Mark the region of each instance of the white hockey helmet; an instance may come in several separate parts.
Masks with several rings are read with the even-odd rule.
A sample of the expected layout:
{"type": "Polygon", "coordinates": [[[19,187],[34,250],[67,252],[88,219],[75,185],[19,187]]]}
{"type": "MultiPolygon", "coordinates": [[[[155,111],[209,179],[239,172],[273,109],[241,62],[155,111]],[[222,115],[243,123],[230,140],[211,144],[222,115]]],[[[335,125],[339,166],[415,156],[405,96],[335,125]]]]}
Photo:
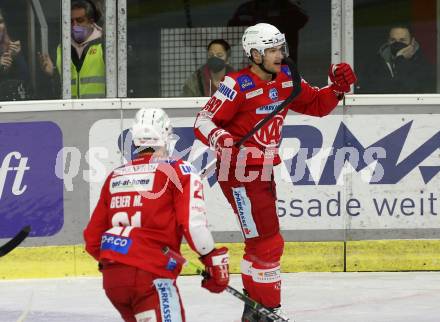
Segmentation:
{"type": "Polygon", "coordinates": [[[135,146],[142,147],[149,147],[156,148],[163,147],[168,148],[169,142],[171,139],[172,133],[172,129],[169,117],[161,108],[141,108],[136,114],[132,128],[132,139],[135,146]]]}
{"type": "Polygon", "coordinates": [[[248,57],[251,57],[251,50],[256,49],[263,56],[265,49],[272,48],[280,45],[284,45],[283,48],[286,57],[288,56],[285,35],[279,31],[276,27],[270,24],[266,23],[259,23],[255,25],[248,27],[245,31],[242,38],[242,42],[243,48],[246,53],[248,57]]]}

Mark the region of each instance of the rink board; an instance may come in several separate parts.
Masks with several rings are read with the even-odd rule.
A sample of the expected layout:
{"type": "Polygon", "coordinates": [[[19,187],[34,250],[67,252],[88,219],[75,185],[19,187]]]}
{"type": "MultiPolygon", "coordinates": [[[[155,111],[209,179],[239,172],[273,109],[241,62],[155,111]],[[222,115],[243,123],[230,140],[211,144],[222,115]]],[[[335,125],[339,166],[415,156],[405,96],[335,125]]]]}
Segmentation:
{"type": "MultiPolygon", "coordinates": [[[[385,241],[354,241],[346,243],[346,254],[344,258],[344,242],[287,242],[282,260],[282,272],[329,272],[386,271],[425,271],[440,270],[440,240],[389,240],[385,241]]],[[[98,276],[97,263],[85,251],[82,245],[69,246],[20,247],[0,260],[0,279],[42,278],[65,277],[98,276]]],[[[231,273],[239,273],[239,266],[243,249],[243,244],[224,243],[217,246],[226,245],[230,250],[231,263],[230,267],[231,273]]],[[[182,253],[187,259],[199,264],[194,252],[193,253],[185,243],[182,248],[182,253]]],[[[194,270],[184,267],[183,274],[195,274],[194,270]]]]}
{"type": "MultiPolygon", "coordinates": [[[[282,231],[312,232],[318,230],[326,231],[327,235],[344,230],[354,231],[361,230],[419,229],[423,228],[440,229],[440,196],[438,188],[440,184],[440,165],[437,151],[440,147],[439,119],[428,115],[403,115],[352,115],[348,116],[332,115],[322,118],[299,115],[288,115],[283,126],[283,139],[279,151],[282,161],[274,170],[277,185],[278,207],[280,224],[282,231]]],[[[120,141],[128,131],[132,120],[106,119],[95,122],[90,130],[90,149],[108,151],[108,156],[93,159],[90,163],[92,169],[104,168],[107,173],[120,163],[121,154],[115,143],[120,141]]],[[[172,117],[173,130],[178,139],[174,152],[176,156],[190,160],[197,170],[204,168],[205,164],[214,158],[213,152],[199,141],[194,141],[193,129],[194,117],[172,117]]],[[[213,174],[204,181],[206,199],[209,203],[208,219],[212,230],[218,232],[238,231],[233,213],[218,185],[216,176],[213,174]]],[[[94,208],[99,197],[104,178],[90,182],[90,213],[94,208]]],[[[128,145],[122,152],[125,159],[133,157],[128,145]]]]}
{"type": "MultiPolygon", "coordinates": [[[[440,142],[438,98],[430,98],[429,104],[415,104],[426,99],[413,98],[414,105],[393,105],[387,96],[381,97],[377,104],[383,101],[384,105],[364,105],[347,108],[338,107],[332,114],[324,118],[315,118],[302,115],[289,114],[283,128],[283,139],[280,149],[283,162],[275,168],[280,225],[287,244],[283,264],[285,271],[344,271],[395,270],[438,270],[438,241],[440,234],[439,198],[440,174],[439,152],[440,142]]],[[[131,157],[131,147],[119,144],[126,134],[137,108],[146,106],[166,108],[179,138],[174,151],[175,156],[191,160],[197,169],[202,168],[214,155],[195,141],[192,129],[194,117],[206,99],[120,100],[121,99],[50,102],[2,103],[0,129],[0,244],[4,244],[26,224],[32,225],[32,232],[19,249],[0,259],[1,278],[27,277],[78,276],[96,274],[95,265],[82,249],[83,239],[82,234],[98,196],[103,181],[108,172],[131,157]]],[[[215,240],[234,244],[231,251],[240,253],[242,237],[231,210],[220,191],[215,177],[209,177],[205,182],[205,194],[209,207],[207,215],[215,240]]],[[[233,256],[233,270],[237,271],[240,255],[233,256]]]]}

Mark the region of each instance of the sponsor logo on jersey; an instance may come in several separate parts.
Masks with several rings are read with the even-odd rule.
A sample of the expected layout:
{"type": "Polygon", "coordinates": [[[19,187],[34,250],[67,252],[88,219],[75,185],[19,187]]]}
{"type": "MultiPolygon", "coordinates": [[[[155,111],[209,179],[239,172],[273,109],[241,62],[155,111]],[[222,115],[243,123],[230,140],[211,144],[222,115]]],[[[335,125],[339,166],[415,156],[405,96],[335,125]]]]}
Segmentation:
{"type": "Polygon", "coordinates": [[[242,231],[245,237],[248,238],[258,237],[259,235],[257,230],[256,225],[252,216],[250,205],[250,201],[247,195],[244,187],[239,187],[237,188],[233,188],[233,194],[235,202],[237,208],[238,216],[242,229],[242,231]]]}
{"type": "Polygon", "coordinates": [[[229,263],[229,256],[226,254],[222,255],[218,255],[212,258],[212,261],[214,266],[221,265],[225,265],[229,263]]]}
{"type": "Polygon", "coordinates": [[[256,114],[268,114],[270,113],[278,107],[283,101],[278,101],[280,102],[273,103],[268,105],[262,106],[256,109],[256,114]]]}
{"type": "Polygon", "coordinates": [[[255,87],[255,84],[249,75],[242,75],[237,78],[237,80],[239,84],[240,90],[243,91],[251,89],[255,87]]]}
{"type": "Polygon", "coordinates": [[[259,89],[246,93],[246,99],[249,99],[260,95],[263,94],[263,90],[264,89],[260,88],[259,89]]]}
{"type": "Polygon", "coordinates": [[[237,93],[236,91],[230,88],[223,83],[220,83],[219,85],[218,92],[224,95],[228,100],[232,101],[235,97],[237,93]]]}
{"type": "Polygon", "coordinates": [[[261,283],[271,283],[279,281],[280,281],[281,276],[280,269],[278,266],[278,268],[271,270],[256,270],[254,274],[253,275],[254,280],[255,280],[261,283]]]}
{"type": "Polygon", "coordinates": [[[155,172],[157,169],[158,165],[157,163],[153,163],[151,164],[147,164],[135,165],[125,166],[114,170],[114,175],[121,175],[133,173],[148,173],[155,172]]]}
{"type": "Polygon", "coordinates": [[[170,298],[170,287],[169,283],[166,283],[160,282],[156,284],[156,288],[159,294],[159,296],[161,307],[162,320],[167,321],[172,322],[171,318],[170,301],[169,296],[170,298]]]}
{"type": "Polygon", "coordinates": [[[132,243],[132,239],[124,237],[115,235],[108,234],[104,234],[102,237],[101,242],[101,250],[110,250],[123,254],[127,254],[129,250],[132,243]]]}
{"type": "Polygon", "coordinates": [[[169,258],[168,262],[166,266],[166,270],[173,271],[177,266],[177,261],[173,258],[169,258]]]}
{"type": "Polygon", "coordinates": [[[276,88],[271,88],[269,91],[268,95],[270,99],[272,99],[274,101],[278,100],[278,92],[276,88]]]}
{"type": "Polygon", "coordinates": [[[195,171],[192,165],[188,163],[184,163],[184,164],[179,165],[180,169],[182,173],[182,174],[187,175],[195,172],[195,171]]]}
{"type": "Polygon", "coordinates": [[[144,173],[142,174],[137,174],[125,175],[114,177],[110,180],[110,193],[112,194],[124,192],[144,192],[151,191],[153,187],[154,179],[154,173],[144,173]]]}
{"type": "Polygon", "coordinates": [[[169,157],[152,157],[150,160],[150,161],[152,164],[156,163],[158,167],[161,164],[171,164],[171,165],[177,162],[178,161],[174,159],[169,157]]]}
{"type": "Polygon", "coordinates": [[[286,88],[294,86],[293,85],[293,81],[289,80],[291,81],[282,82],[282,88],[286,88]]]}
{"type": "Polygon", "coordinates": [[[177,293],[171,279],[154,279],[154,283],[159,296],[161,315],[163,322],[182,322],[180,310],[180,306],[177,293]]]}
{"type": "Polygon", "coordinates": [[[285,66],[285,65],[281,67],[281,71],[286,74],[290,79],[291,77],[291,72],[289,68],[287,67],[289,66],[285,66]]]}

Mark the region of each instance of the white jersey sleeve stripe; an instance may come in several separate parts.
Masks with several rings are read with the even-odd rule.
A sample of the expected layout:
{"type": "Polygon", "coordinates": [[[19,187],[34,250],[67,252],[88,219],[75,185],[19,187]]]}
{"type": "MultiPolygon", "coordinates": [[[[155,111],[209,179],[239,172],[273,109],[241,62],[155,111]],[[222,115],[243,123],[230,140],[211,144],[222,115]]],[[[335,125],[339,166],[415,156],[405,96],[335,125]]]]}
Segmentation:
{"type": "Polygon", "coordinates": [[[211,233],[208,228],[206,213],[206,206],[203,197],[203,188],[200,177],[197,174],[191,173],[190,178],[190,192],[189,215],[189,223],[188,221],[189,233],[193,243],[197,251],[200,255],[208,254],[214,247],[214,241],[211,233]]]}

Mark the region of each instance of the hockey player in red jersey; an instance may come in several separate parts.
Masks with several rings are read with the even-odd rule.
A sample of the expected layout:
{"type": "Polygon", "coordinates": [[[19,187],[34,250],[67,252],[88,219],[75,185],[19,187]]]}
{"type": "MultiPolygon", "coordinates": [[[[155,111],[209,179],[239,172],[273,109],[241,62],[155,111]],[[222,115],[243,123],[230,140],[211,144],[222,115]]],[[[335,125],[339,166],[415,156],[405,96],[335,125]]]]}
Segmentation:
{"type": "Polygon", "coordinates": [[[179,253],[182,240],[184,236],[190,247],[200,255],[200,259],[209,275],[203,279],[201,286],[217,294],[227,287],[229,281],[227,248],[215,248],[212,236],[207,227],[206,211],[202,184],[199,176],[193,172],[193,166],[186,162],[169,158],[167,153],[170,139],[171,129],[170,120],[162,109],[142,109],[137,113],[132,129],[133,144],[141,151],[132,161],[112,171],[104,183],[98,203],[84,232],[87,252],[93,256],[100,264],[103,277],[103,286],[107,296],[120,313],[124,321],[134,321],[180,322],[185,321],[184,311],[175,281],[181,270],[181,266],[171,258],[166,257],[161,251],[166,246],[179,253]]]}
{"type": "MultiPolygon", "coordinates": [[[[282,59],[288,55],[285,37],[276,27],[269,24],[260,23],[246,29],[242,39],[243,47],[251,63],[250,67],[226,75],[216,92],[198,114],[194,127],[196,137],[217,152],[217,177],[222,191],[238,217],[245,242],[245,250],[241,266],[242,281],[245,290],[251,298],[279,313],[281,304],[281,285],[280,260],[283,253],[284,242],[280,233],[276,201],[276,192],[272,168],[281,162],[278,152],[284,119],[289,109],[304,114],[322,117],[331,112],[357,79],[349,64],[343,63],[330,66],[329,74],[330,84],[322,88],[313,87],[302,79],[300,93],[288,106],[277,114],[242,145],[240,150],[233,145],[246,135],[267,115],[279,106],[291,94],[294,80],[288,67],[282,64],[282,59]]],[[[245,305],[242,321],[263,321],[245,305]]]]}

